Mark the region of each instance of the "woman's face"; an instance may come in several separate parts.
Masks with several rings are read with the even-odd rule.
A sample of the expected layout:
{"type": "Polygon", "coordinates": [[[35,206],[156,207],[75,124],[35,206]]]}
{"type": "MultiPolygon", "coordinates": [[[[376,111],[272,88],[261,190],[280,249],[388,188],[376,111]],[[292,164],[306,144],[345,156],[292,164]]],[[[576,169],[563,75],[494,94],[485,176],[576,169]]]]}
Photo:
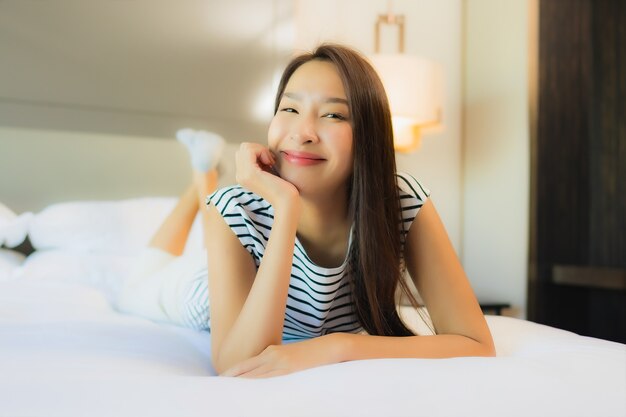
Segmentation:
{"type": "Polygon", "coordinates": [[[268,131],[268,143],[277,160],[276,169],[281,177],[295,185],[302,194],[312,194],[322,192],[333,192],[345,187],[347,180],[351,173],[353,158],[352,154],[353,142],[349,108],[343,85],[334,64],[324,61],[314,60],[301,65],[292,75],[286,86],[276,114],[273,118],[268,131]]]}

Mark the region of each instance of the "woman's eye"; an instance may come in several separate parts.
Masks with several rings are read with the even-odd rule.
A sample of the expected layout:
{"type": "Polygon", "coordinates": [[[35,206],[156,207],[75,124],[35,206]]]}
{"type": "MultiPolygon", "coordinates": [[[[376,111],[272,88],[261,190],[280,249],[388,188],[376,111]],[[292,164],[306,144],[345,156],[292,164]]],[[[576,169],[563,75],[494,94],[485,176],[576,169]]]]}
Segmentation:
{"type": "Polygon", "coordinates": [[[346,119],[342,114],[338,113],[328,113],[323,116],[323,117],[328,118],[341,120],[345,120],[346,119]]]}
{"type": "Polygon", "coordinates": [[[292,113],[296,113],[298,112],[295,109],[291,108],[286,107],[288,108],[282,108],[281,111],[292,113]]]}

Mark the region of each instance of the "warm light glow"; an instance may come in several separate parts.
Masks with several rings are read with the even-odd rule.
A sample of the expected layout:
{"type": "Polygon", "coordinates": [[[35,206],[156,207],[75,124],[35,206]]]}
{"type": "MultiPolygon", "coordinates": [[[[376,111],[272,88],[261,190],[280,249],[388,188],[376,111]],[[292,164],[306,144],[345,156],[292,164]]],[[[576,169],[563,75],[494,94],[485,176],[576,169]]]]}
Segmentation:
{"type": "Polygon", "coordinates": [[[440,124],[440,76],[437,65],[431,61],[408,55],[399,54],[382,55],[378,54],[370,57],[372,63],[381,78],[389,100],[392,115],[396,150],[406,152],[417,149],[420,143],[420,127],[440,124]]]}
{"type": "Polygon", "coordinates": [[[421,139],[419,126],[415,124],[414,119],[397,116],[392,116],[392,120],[394,136],[394,147],[397,151],[404,152],[409,152],[418,149],[421,143],[421,139]]]}
{"type": "Polygon", "coordinates": [[[282,72],[278,69],[273,73],[272,83],[266,85],[263,89],[259,91],[254,101],[252,109],[252,115],[254,119],[259,122],[268,123],[272,120],[273,115],[275,96],[280,80],[282,72]]]}

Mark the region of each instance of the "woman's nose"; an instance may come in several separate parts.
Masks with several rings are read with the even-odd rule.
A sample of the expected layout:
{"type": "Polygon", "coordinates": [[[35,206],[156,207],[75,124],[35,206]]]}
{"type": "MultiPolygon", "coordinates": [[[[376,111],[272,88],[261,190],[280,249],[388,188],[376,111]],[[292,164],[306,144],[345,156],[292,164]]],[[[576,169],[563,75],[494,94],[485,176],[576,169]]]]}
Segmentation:
{"type": "Polygon", "coordinates": [[[318,142],[318,137],[317,135],[314,121],[307,117],[303,117],[292,132],[290,139],[300,144],[309,143],[314,143],[318,142]]]}

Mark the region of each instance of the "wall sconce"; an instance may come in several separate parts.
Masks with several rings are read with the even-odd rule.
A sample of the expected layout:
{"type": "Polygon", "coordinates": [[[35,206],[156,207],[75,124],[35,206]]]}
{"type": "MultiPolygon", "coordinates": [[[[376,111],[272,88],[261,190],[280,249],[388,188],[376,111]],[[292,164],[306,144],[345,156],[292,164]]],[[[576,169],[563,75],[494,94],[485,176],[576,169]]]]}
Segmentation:
{"type": "Polygon", "coordinates": [[[394,15],[390,12],[385,15],[379,15],[375,27],[375,55],[370,56],[370,60],[380,76],[387,94],[391,109],[394,134],[394,148],[400,152],[408,152],[416,150],[421,144],[421,131],[424,127],[437,126],[441,124],[440,87],[440,72],[438,66],[434,62],[421,58],[404,54],[404,15],[394,15]],[[398,25],[398,54],[380,54],[380,24],[398,25]]]}

